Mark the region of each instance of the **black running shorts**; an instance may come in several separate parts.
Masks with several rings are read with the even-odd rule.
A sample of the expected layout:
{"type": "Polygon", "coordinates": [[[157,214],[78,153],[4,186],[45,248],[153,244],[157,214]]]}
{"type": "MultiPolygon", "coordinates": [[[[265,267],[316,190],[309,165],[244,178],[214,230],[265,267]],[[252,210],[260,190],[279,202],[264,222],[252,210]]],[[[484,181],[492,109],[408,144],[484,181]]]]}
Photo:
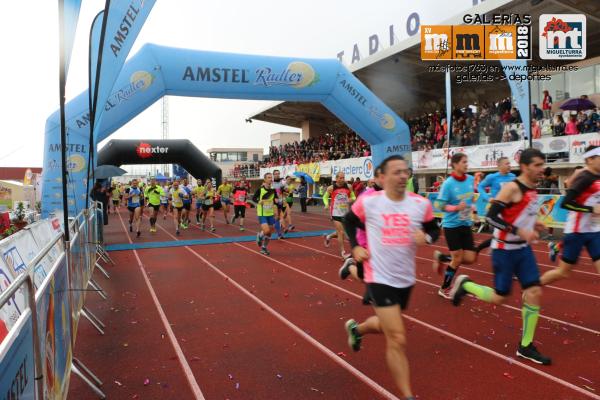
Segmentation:
{"type": "Polygon", "coordinates": [[[473,233],[470,226],[461,226],[454,228],[444,228],[444,233],[448,247],[450,251],[464,250],[475,251],[475,247],[474,242],[473,233]]]}
{"type": "Polygon", "coordinates": [[[367,283],[367,289],[370,297],[375,307],[386,307],[398,304],[403,311],[407,307],[413,286],[402,288],[397,288],[383,284],[373,283],[367,283]]]}
{"type": "Polygon", "coordinates": [[[246,205],[234,205],[235,218],[245,218],[246,205]]]}

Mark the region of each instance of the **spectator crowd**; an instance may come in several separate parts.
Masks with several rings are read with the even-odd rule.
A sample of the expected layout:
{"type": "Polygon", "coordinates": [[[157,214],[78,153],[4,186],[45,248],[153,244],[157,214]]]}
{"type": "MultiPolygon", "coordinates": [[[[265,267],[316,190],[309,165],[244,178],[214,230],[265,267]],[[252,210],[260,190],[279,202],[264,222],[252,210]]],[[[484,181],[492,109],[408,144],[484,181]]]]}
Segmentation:
{"type": "Polygon", "coordinates": [[[258,177],[260,173],[260,166],[257,162],[252,164],[236,164],[231,172],[231,176],[235,178],[239,178],[243,177],[250,178],[258,177]]]}
{"type": "MultiPolygon", "coordinates": [[[[444,111],[438,111],[407,119],[410,130],[412,147],[413,151],[421,151],[450,146],[469,146],[481,144],[515,141],[523,139],[522,119],[518,110],[512,103],[511,98],[508,97],[494,103],[486,102],[461,108],[455,108],[452,112],[452,130],[449,144],[447,138],[447,119],[444,111]]],[[[370,146],[352,131],[338,134],[328,134],[284,145],[270,147],[268,156],[261,165],[265,167],[361,157],[370,156],[370,146]]],[[[600,116],[597,108],[584,111],[567,111],[551,116],[552,98],[545,90],[541,108],[536,104],[532,104],[531,121],[533,138],[541,138],[543,134],[555,136],[570,135],[582,133],[600,132],[600,116]]],[[[584,94],[581,99],[588,99],[584,94]]]]}

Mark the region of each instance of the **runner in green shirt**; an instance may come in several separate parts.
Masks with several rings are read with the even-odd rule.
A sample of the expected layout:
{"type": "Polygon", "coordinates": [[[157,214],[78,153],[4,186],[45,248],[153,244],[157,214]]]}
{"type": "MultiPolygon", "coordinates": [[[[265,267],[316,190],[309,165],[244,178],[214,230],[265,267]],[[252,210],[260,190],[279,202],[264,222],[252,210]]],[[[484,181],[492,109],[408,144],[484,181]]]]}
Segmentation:
{"type": "Polygon", "coordinates": [[[156,178],[151,178],[150,184],[146,188],[144,192],[145,196],[148,200],[148,204],[152,209],[152,213],[150,219],[150,223],[151,225],[150,230],[151,234],[156,232],[156,226],[157,216],[160,209],[161,200],[161,196],[165,195],[162,187],[156,184],[156,178]]]}
{"type": "Polygon", "coordinates": [[[276,200],[279,198],[275,190],[271,187],[273,179],[273,176],[270,172],[264,175],[264,183],[258,188],[253,197],[254,202],[257,204],[257,215],[261,226],[261,230],[257,235],[257,243],[261,250],[260,252],[265,255],[269,255],[267,248],[271,236],[274,232],[276,200]]]}

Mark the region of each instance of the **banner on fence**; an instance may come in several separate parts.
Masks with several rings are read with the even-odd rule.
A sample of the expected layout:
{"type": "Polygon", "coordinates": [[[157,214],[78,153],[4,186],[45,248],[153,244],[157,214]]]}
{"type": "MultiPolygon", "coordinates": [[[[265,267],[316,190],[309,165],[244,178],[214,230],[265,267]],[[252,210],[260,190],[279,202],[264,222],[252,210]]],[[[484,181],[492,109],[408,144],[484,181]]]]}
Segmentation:
{"type": "MultiPolygon", "coordinates": [[[[568,211],[560,207],[563,200],[564,196],[560,195],[539,195],[538,198],[539,209],[538,216],[538,220],[544,223],[547,227],[556,228],[562,228],[566,222],[568,213],[568,211]]],[[[476,193],[474,206],[476,213],[473,217],[480,220],[484,219],[489,207],[489,203],[480,198],[479,193],[476,193]]],[[[444,213],[436,207],[435,202],[439,193],[427,193],[427,197],[432,203],[434,215],[437,218],[442,218],[444,213]]]]}
{"type": "MultiPolygon", "coordinates": [[[[25,307],[26,302],[25,297],[26,289],[22,287],[16,291],[14,296],[3,306],[0,309],[0,318],[6,329],[11,329],[16,323],[25,307]]],[[[0,259],[0,294],[4,292],[9,287],[13,281],[12,273],[11,272],[2,259],[0,259]]]]}
{"type": "Polygon", "coordinates": [[[66,256],[61,256],[53,268],[51,275],[38,290],[36,294],[36,305],[39,335],[40,354],[42,355],[44,398],[57,399],[65,398],[68,385],[72,355],[71,340],[71,305],[69,299],[69,286],[67,261],[66,256]]]}
{"type": "MultiPolygon", "coordinates": [[[[299,172],[303,172],[310,176],[317,183],[320,179],[320,164],[318,163],[309,163],[307,164],[301,164],[296,166],[296,171],[299,172]]],[[[281,175],[284,176],[288,176],[286,175],[281,175]]]]}
{"type": "Polygon", "coordinates": [[[31,400],[35,399],[35,375],[34,370],[35,366],[33,346],[33,333],[32,316],[31,311],[27,310],[23,314],[2,343],[0,347],[0,391],[3,399],[26,399],[31,400]]]}

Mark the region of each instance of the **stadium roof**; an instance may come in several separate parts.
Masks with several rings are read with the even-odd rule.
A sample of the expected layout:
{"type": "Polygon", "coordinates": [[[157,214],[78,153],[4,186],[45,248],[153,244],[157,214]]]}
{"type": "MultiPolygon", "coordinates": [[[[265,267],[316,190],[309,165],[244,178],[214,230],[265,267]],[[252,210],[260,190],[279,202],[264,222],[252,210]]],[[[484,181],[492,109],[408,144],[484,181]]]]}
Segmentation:
{"type": "MultiPolygon", "coordinates": [[[[444,94],[445,90],[444,74],[429,72],[428,67],[438,63],[422,61],[420,57],[420,33],[351,65],[349,69],[368,87],[400,116],[406,118],[445,108],[444,94]]],[[[532,52],[534,60],[529,65],[564,65],[566,61],[538,60],[538,19],[541,14],[587,14],[587,60],[600,56],[600,0],[546,0],[532,7],[532,0],[487,0],[467,11],[471,14],[512,13],[532,15],[532,52]]],[[[249,118],[300,128],[304,120],[310,120],[331,128],[345,125],[322,105],[314,102],[287,102],[272,104],[249,118]]],[[[500,81],[492,83],[471,83],[459,85],[453,84],[453,103],[457,105],[471,104],[476,101],[486,99],[496,100],[507,96],[511,93],[507,82],[500,81]]],[[[463,13],[439,24],[444,25],[456,25],[463,24],[463,13]]],[[[498,61],[485,61],[486,64],[499,65],[498,61]]],[[[586,59],[580,63],[586,65],[586,59]]]]}

